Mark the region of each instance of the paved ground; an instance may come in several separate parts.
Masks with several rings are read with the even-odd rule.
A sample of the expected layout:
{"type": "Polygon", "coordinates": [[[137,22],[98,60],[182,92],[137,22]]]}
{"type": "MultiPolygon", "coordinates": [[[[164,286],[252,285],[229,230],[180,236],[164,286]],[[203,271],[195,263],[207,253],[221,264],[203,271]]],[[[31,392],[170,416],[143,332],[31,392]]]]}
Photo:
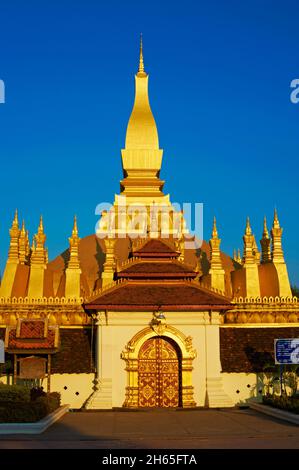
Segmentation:
{"type": "Polygon", "coordinates": [[[0,436],[0,449],[96,449],[104,448],[109,449],[123,448],[134,449],[143,448],[172,449],[178,448],[201,449],[299,449],[299,427],[258,413],[252,410],[230,409],[232,410],[198,410],[170,411],[164,410],[127,412],[123,411],[89,412],[70,412],[41,435],[16,435],[0,436]]]}

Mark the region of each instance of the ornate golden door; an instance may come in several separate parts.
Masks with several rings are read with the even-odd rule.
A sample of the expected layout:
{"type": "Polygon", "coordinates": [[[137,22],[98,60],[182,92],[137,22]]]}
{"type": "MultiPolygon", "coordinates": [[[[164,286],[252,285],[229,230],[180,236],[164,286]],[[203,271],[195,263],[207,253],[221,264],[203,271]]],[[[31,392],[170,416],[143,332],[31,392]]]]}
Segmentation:
{"type": "Polygon", "coordinates": [[[140,349],[138,361],[138,405],[141,407],[176,407],[180,406],[180,359],[176,348],[173,343],[168,340],[161,337],[155,337],[146,341],[140,349]]]}

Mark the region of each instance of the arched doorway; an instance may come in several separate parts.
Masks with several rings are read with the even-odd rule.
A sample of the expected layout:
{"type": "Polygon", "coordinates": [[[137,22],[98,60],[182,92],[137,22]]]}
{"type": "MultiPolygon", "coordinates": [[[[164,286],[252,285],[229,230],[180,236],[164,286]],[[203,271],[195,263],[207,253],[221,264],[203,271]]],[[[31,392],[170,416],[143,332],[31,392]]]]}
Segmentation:
{"type": "MultiPolygon", "coordinates": [[[[174,348],[176,355],[174,359],[178,361],[178,388],[179,392],[178,397],[178,405],[187,408],[196,406],[193,395],[192,374],[193,366],[192,364],[197,352],[193,349],[192,342],[192,338],[183,334],[181,331],[170,325],[162,325],[158,332],[151,326],[145,328],[136,333],[126,345],[120,356],[126,362],[127,379],[126,394],[123,406],[126,407],[135,408],[139,406],[139,359],[145,353],[139,353],[143,348],[146,349],[146,345],[157,344],[155,343],[146,343],[152,339],[162,339],[174,348]]],[[[160,361],[164,367],[165,372],[167,363],[164,351],[164,361],[160,361]]],[[[155,378],[161,378],[161,369],[155,372],[155,378]]],[[[149,356],[155,354],[153,350],[149,356]]],[[[148,370],[150,373],[150,368],[148,364],[148,370]]],[[[156,404],[151,406],[156,408],[156,404]]],[[[156,385],[154,390],[157,391],[156,385]]]]}
{"type": "Polygon", "coordinates": [[[138,407],[176,407],[181,406],[181,353],[176,343],[169,338],[163,337],[154,337],[145,341],[140,349],[138,357],[138,407]]]}

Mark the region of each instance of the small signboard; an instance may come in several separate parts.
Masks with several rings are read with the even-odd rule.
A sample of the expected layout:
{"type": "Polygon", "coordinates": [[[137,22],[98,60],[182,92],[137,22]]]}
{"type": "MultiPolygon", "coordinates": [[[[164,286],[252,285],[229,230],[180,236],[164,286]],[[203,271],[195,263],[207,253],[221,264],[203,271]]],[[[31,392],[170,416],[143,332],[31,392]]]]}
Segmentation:
{"type": "Polygon", "coordinates": [[[2,340],[0,340],[0,363],[5,363],[5,356],[4,341],[2,340]]]}
{"type": "Polygon", "coordinates": [[[46,359],[32,356],[20,359],[20,370],[19,377],[23,379],[40,379],[45,377],[46,373],[46,359]]]}
{"type": "Polygon", "coordinates": [[[299,338],[290,338],[286,339],[274,339],[275,361],[276,364],[299,364],[299,338]]]}

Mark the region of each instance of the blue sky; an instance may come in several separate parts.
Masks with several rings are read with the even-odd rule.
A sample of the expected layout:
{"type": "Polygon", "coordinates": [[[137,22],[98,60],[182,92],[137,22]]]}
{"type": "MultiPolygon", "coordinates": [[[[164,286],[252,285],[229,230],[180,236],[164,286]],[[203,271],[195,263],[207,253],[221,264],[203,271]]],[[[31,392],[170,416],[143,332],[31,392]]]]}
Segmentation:
{"type": "Polygon", "coordinates": [[[81,238],[95,231],[95,206],[102,201],[113,202],[121,177],[120,150],[124,145],[126,127],[133,103],[134,79],[138,61],[139,33],[143,32],[145,67],[150,76],[150,98],[159,133],[160,145],[164,150],[162,178],[166,180],[165,190],[175,202],[204,202],[204,238],[209,239],[214,213],[217,219],[223,250],[231,254],[234,247],[241,247],[246,217],[250,216],[254,234],[260,239],[264,214],[272,222],[275,204],[284,230],[283,245],[292,283],[299,284],[298,205],[299,106],[290,102],[290,81],[299,77],[299,4],[297,0],[276,1],[272,0],[230,1],[115,1],[75,0],[29,1],[2,0],[0,7],[0,77],[6,84],[6,104],[0,104],[0,148],[1,170],[0,201],[0,264],[2,271],[5,264],[9,240],[8,232],[16,206],[32,235],[36,230],[40,213],[43,214],[50,259],[69,246],[67,239],[71,232],[73,215],[77,214],[81,238]]]}

